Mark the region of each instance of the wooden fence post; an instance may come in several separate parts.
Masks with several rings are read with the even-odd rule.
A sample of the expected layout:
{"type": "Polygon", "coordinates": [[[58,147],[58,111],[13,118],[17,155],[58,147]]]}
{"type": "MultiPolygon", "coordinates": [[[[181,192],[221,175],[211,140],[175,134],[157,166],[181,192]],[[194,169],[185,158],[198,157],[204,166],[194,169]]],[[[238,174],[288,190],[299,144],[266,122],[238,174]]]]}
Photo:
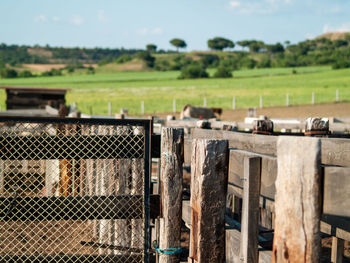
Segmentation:
{"type": "Polygon", "coordinates": [[[199,139],[193,141],[191,161],[191,211],[192,225],[190,237],[190,256],[189,261],[195,262],[224,262],[225,258],[225,208],[227,180],[228,154],[228,140],[203,140],[199,139]]]}
{"type": "MultiPolygon", "coordinates": [[[[161,183],[162,221],[160,231],[160,248],[176,248],[180,247],[182,211],[182,168],[184,160],[184,129],[162,128],[161,147],[161,178],[160,176],[161,183]]],[[[160,263],[173,263],[180,262],[180,254],[176,255],[160,255],[159,260],[160,263]]]]}
{"type": "Polygon", "coordinates": [[[277,145],[278,172],[276,182],[275,211],[275,230],[272,262],[319,262],[320,256],[320,227],[321,207],[320,203],[321,197],[321,185],[320,180],[321,168],[320,164],[321,158],[321,144],[320,139],[316,138],[288,137],[279,137],[277,145]]]}
{"type": "Polygon", "coordinates": [[[342,263],[343,261],[344,244],[344,240],[336,237],[332,237],[332,245],[331,258],[331,262],[334,263],[342,263]]]}
{"type": "Polygon", "coordinates": [[[242,220],[241,237],[240,260],[245,263],[257,263],[259,258],[258,255],[259,213],[260,182],[261,158],[259,157],[246,157],[244,161],[243,195],[242,220]]]}

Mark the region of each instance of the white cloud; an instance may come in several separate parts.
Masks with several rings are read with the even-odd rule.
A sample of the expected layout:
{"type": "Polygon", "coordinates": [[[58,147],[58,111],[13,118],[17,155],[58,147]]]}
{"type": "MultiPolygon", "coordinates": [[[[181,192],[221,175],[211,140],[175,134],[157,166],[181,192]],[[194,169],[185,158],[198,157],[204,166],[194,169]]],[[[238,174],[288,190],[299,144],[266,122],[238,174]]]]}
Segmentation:
{"type": "Polygon", "coordinates": [[[59,22],[61,19],[59,17],[55,16],[53,16],[52,19],[52,21],[57,22],[59,22]]]}
{"type": "Polygon", "coordinates": [[[80,16],[78,15],[76,15],[72,17],[71,22],[75,25],[79,26],[83,24],[84,23],[84,19],[80,16]]]}
{"type": "Polygon", "coordinates": [[[163,29],[158,27],[153,29],[152,29],[151,33],[154,35],[159,35],[163,33],[163,29]]]}
{"type": "Polygon", "coordinates": [[[234,1],[230,1],[229,5],[231,6],[229,7],[235,8],[240,6],[242,4],[238,1],[232,0],[234,1]]]}
{"type": "Polygon", "coordinates": [[[34,21],[39,23],[43,23],[47,22],[47,20],[46,16],[41,14],[41,15],[38,16],[34,18],[34,21]]]}
{"type": "Polygon", "coordinates": [[[306,33],[305,36],[306,39],[310,40],[315,38],[315,35],[314,35],[310,33],[306,33]]]}
{"type": "Polygon", "coordinates": [[[323,33],[334,32],[350,32],[350,22],[337,26],[332,26],[328,24],[325,24],[323,27],[323,33]]]}
{"type": "Polygon", "coordinates": [[[138,34],[143,36],[150,35],[161,35],[163,33],[163,29],[159,27],[155,27],[157,28],[148,29],[150,28],[143,28],[137,31],[138,34]]]}
{"type": "Polygon", "coordinates": [[[107,16],[106,18],[105,11],[103,10],[99,10],[97,16],[99,21],[104,22],[108,21],[107,20],[107,16]]]}
{"type": "Polygon", "coordinates": [[[234,10],[235,13],[244,14],[269,14],[273,13],[277,11],[282,7],[291,4],[293,0],[267,0],[261,1],[257,0],[251,1],[242,1],[240,2],[236,0],[231,0],[229,3],[230,8],[234,10]]]}

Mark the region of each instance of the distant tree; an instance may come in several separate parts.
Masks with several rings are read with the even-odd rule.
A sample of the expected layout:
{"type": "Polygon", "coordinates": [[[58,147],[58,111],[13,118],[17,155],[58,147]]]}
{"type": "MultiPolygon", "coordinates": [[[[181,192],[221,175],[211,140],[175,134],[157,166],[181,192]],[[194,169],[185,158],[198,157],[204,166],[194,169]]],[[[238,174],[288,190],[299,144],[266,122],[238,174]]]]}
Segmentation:
{"type": "Polygon", "coordinates": [[[140,59],[144,61],[148,67],[152,68],[154,66],[155,58],[156,57],[150,56],[152,55],[148,52],[146,51],[142,51],[136,54],[136,56],[140,59]]]}
{"type": "Polygon", "coordinates": [[[265,47],[269,52],[274,53],[279,53],[284,52],[284,48],[282,44],[281,43],[277,43],[275,44],[269,45],[265,45],[265,47]]]}
{"type": "Polygon", "coordinates": [[[223,65],[220,65],[217,69],[217,70],[214,74],[214,78],[231,78],[233,77],[232,73],[231,68],[223,65]]]}
{"type": "Polygon", "coordinates": [[[181,70],[181,74],[179,77],[179,79],[183,79],[200,78],[208,78],[209,76],[208,74],[202,66],[203,65],[192,63],[194,64],[191,64],[182,68],[181,70]]]}
{"type": "Polygon", "coordinates": [[[17,78],[18,74],[16,70],[12,69],[4,68],[5,69],[1,69],[0,72],[0,76],[3,78],[17,78]]]}
{"type": "Polygon", "coordinates": [[[22,78],[26,78],[33,77],[33,73],[32,75],[31,71],[27,70],[23,70],[25,71],[22,71],[18,73],[18,77],[22,78]]]}
{"type": "Polygon", "coordinates": [[[185,48],[187,45],[185,41],[181,39],[175,38],[171,40],[170,39],[170,44],[176,47],[177,49],[177,53],[179,49],[180,48],[185,48]]]}
{"type": "Polygon", "coordinates": [[[209,39],[207,43],[209,48],[213,50],[219,50],[221,51],[226,48],[233,48],[235,46],[233,42],[231,40],[220,37],[216,37],[212,39],[209,39]]]}
{"type": "Polygon", "coordinates": [[[244,40],[236,42],[237,44],[241,46],[244,51],[244,48],[249,46],[250,42],[249,40],[244,40]]]}
{"type": "Polygon", "coordinates": [[[258,52],[265,47],[265,46],[264,42],[260,41],[252,40],[249,43],[249,49],[251,53],[255,53],[258,52]]]}
{"type": "Polygon", "coordinates": [[[284,41],[285,46],[288,46],[292,43],[288,40],[284,41]]]}
{"type": "Polygon", "coordinates": [[[154,44],[147,44],[146,46],[146,50],[149,52],[156,52],[157,48],[158,47],[154,44]]]}

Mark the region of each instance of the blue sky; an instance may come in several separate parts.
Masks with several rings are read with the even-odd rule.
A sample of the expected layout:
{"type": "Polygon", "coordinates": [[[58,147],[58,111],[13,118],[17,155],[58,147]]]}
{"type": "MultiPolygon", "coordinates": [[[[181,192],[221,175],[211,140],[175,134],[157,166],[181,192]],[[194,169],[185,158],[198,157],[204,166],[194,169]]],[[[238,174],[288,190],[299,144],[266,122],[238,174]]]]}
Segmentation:
{"type": "Polygon", "coordinates": [[[0,43],[13,44],[44,45],[74,47],[144,48],[146,44],[153,43],[163,49],[172,49],[169,40],[175,37],[184,39],[187,43],[187,50],[207,50],[207,39],[217,36],[225,37],[235,41],[246,39],[258,39],[269,43],[282,42],[289,40],[294,43],[328,32],[337,31],[350,31],[350,0],[344,0],[178,0],[174,1],[162,0],[130,0],[126,1],[114,0],[7,0],[0,0],[0,43]]]}

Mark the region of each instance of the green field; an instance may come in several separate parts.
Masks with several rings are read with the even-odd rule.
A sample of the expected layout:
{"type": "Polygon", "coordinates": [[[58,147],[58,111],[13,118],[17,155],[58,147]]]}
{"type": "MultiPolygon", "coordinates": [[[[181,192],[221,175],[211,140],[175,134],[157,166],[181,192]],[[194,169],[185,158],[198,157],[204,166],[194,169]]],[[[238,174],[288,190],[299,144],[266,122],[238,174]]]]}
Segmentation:
{"type": "MultiPolygon", "coordinates": [[[[68,103],[76,102],[80,110],[85,113],[102,114],[108,114],[108,102],[112,103],[113,114],[119,112],[120,108],[128,108],[130,114],[140,114],[141,108],[141,101],[144,101],[145,113],[172,112],[173,106],[173,99],[176,99],[177,111],[180,111],[184,104],[202,105],[205,97],[209,107],[222,107],[226,109],[232,108],[232,97],[236,96],[236,107],[243,108],[259,106],[259,96],[263,97],[264,106],[274,106],[285,105],[287,92],[289,96],[290,104],[310,104],[313,91],[315,95],[315,103],[335,102],[336,90],[339,90],[339,96],[342,101],[350,100],[350,69],[340,70],[332,70],[331,67],[304,67],[294,68],[297,74],[293,74],[293,68],[280,68],[245,70],[235,71],[233,79],[206,79],[178,80],[179,71],[163,72],[122,72],[105,74],[61,76],[55,77],[42,77],[22,79],[0,79],[0,86],[23,86],[57,88],[66,88],[71,89],[67,96],[68,103]]],[[[0,103],[3,109],[5,105],[5,94],[2,90],[0,94],[0,103]]],[[[211,75],[215,71],[209,71],[211,75]]]]}

